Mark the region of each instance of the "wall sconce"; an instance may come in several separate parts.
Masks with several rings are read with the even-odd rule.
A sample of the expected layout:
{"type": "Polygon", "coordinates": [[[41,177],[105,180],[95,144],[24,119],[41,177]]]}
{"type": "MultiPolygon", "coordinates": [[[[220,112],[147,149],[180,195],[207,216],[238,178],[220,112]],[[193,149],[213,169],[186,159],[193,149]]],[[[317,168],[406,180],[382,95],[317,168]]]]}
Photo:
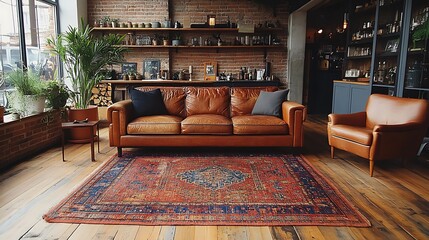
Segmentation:
{"type": "Polygon", "coordinates": [[[210,28],[211,27],[215,27],[216,23],[216,16],[214,15],[207,15],[207,22],[210,28]]]}

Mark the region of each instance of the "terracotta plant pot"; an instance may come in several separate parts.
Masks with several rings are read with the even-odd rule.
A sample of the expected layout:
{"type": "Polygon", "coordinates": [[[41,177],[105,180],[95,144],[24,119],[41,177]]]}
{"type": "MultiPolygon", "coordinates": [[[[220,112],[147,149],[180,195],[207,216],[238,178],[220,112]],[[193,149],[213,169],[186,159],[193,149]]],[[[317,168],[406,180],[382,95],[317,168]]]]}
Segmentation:
{"type": "Polygon", "coordinates": [[[5,110],[4,106],[0,106],[0,123],[3,123],[4,121],[4,114],[5,110]]]}
{"type": "MultiPolygon", "coordinates": [[[[69,109],[68,112],[68,121],[73,122],[74,120],[81,121],[86,119],[87,117],[89,121],[97,121],[99,120],[98,113],[98,107],[96,106],[91,106],[86,109],[69,109]]],[[[88,129],[84,128],[74,128],[72,129],[67,129],[69,130],[68,135],[68,141],[74,143],[86,143],[90,142],[91,137],[88,129]]],[[[94,131],[94,135],[96,135],[96,127],[92,130],[94,131]]]]}

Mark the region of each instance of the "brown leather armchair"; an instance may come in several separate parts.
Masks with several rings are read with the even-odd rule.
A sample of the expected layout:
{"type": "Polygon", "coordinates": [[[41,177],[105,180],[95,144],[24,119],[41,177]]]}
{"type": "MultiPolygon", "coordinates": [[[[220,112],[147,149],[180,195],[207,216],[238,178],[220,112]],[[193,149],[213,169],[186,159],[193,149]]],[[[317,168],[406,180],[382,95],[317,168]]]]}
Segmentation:
{"type": "Polygon", "coordinates": [[[374,166],[374,162],[377,161],[398,158],[405,160],[416,156],[428,125],[429,104],[426,100],[394,97],[386,95],[376,94],[372,94],[369,98],[367,103],[365,112],[361,112],[349,114],[330,114],[328,117],[329,121],[327,127],[329,144],[331,148],[331,157],[334,158],[334,152],[335,148],[344,150],[370,160],[370,176],[373,176],[374,166]]]}

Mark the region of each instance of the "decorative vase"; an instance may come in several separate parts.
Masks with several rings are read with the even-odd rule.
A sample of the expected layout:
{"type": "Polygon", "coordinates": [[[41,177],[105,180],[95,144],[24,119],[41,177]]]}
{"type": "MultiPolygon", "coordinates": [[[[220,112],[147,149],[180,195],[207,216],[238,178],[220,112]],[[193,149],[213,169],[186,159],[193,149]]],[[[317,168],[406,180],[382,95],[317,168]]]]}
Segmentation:
{"type": "MultiPolygon", "coordinates": [[[[87,119],[90,121],[97,121],[99,120],[98,111],[98,107],[96,106],[89,106],[88,108],[84,109],[68,109],[68,121],[71,122],[76,121],[74,120],[81,121],[87,119]]],[[[76,143],[87,143],[91,141],[91,136],[89,132],[89,129],[85,128],[71,128],[73,129],[68,129],[68,131],[67,138],[69,142],[76,143]]],[[[99,137],[97,136],[96,135],[96,128],[93,129],[94,132],[95,140],[99,137]]]]}
{"type": "Polygon", "coordinates": [[[169,40],[165,39],[163,41],[163,45],[166,46],[170,45],[169,44],[169,40]]]}

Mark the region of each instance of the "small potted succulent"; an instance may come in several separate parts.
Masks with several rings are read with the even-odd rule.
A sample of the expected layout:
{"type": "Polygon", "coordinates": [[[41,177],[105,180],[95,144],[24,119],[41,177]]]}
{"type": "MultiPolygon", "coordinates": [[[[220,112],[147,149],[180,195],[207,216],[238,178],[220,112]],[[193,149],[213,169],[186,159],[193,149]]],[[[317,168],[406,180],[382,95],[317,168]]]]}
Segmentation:
{"type": "Polygon", "coordinates": [[[120,27],[119,24],[119,19],[117,18],[113,18],[109,21],[111,21],[111,27],[114,28],[120,27]]]}
{"type": "Polygon", "coordinates": [[[180,35],[176,35],[174,39],[172,41],[172,46],[179,46],[181,43],[181,37],[180,35]]]}
{"type": "Polygon", "coordinates": [[[163,44],[164,46],[168,46],[170,44],[169,41],[168,37],[167,36],[163,36],[162,38],[163,40],[163,44]]]}

